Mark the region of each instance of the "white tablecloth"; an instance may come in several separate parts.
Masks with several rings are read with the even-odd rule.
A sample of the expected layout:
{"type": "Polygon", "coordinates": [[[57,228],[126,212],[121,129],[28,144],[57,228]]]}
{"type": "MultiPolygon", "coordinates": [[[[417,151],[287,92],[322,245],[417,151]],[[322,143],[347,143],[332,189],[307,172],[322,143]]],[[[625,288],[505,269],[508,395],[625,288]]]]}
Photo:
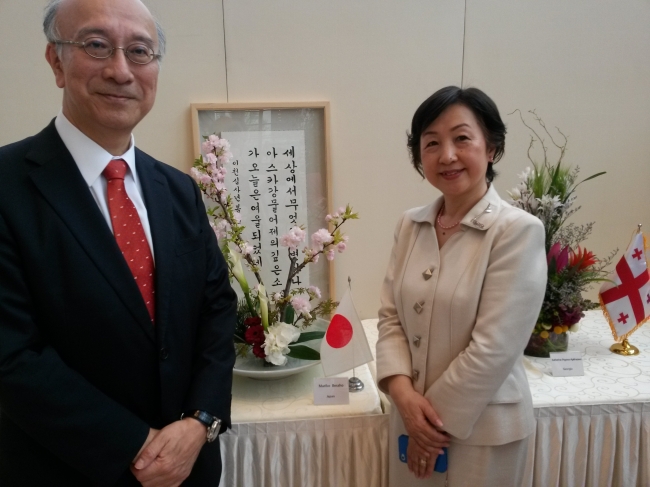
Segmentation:
{"type": "MultiPolygon", "coordinates": [[[[263,487],[292,487],[385,486],[387,477],[388,419],[382,412],[377,388],[367,365],[357,368],[356,374],[366,385],[362,392],[350,393],[350,405],[314,406],[313,401],[313,379],[324,376],[322,366],[318,365],[297,375],[275,381],[260,381],[234,376],[232,410],[233,428],[219,437],[223,465],[222,486],[263,487]]],[[[350,373],[340,375],[350,377],[350,373]]]]}
{"type": "MultiPolygon", "coordinates": [[[[534,404],[537,429],[531,440],[526,486],[543,487],[600,487],[615,487],[650,486],[650,326],[644,325],[629,339],[641,352],[640,356],[624,357],[610,353],[609,348],[613,341],[609,327],[599,309],[586,313],[579,332],[570,335],[569,349],[582,352],[585,375],[580,377],[552,377],[550,359],[526,357],[525,362],[534,404]]],[[[363,324],[374,353],[377,336],[376,327],[377,320],[364,320],[363,324]]],[[[373,362],[371,369],[375,377],[373,362]]]]}

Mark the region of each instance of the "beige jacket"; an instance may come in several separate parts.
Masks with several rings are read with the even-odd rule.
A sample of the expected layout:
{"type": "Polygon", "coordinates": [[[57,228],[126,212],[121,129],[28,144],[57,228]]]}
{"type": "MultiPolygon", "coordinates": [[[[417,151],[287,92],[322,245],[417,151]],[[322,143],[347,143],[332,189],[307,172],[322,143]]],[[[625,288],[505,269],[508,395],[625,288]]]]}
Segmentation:
{"type": "Polygon", "coordinates": [[[377,363],[378,381],[396,374],[411,376],[415,389],[429,400],[454,441],[472,445],[499,445],[525,438],[534,430],[532,400],[522,360],[522,354],[535,324],[545,292],[547,268],[544,244],[544,227],[539,219],[502,201],[492,185],[485,195],[461,221],[461,231],[452,236],[439,251],[434,225],[442,198],[427,206],[408,210],[397,225],[393,250],[382,290],[378,324],[377,363]]]}

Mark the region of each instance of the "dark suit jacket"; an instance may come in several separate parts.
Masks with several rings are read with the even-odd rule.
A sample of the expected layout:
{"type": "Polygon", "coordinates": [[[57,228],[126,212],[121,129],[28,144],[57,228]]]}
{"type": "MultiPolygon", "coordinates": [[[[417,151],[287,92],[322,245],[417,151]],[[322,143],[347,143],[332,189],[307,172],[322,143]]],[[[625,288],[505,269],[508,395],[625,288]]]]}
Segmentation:
{"type": "MultiPolygon", "coordinates": [[[[160,428],[178,419],[182,412],[197,409],[208,411],[229,423],[234,352],[232,341],[235,321],[236,297],[229,284],[227,268],[205,214],[199,190],[189,176],[159,162],[136,149],[136,165],[150,222],[156,268],[156,324],[152,328],[146,307],[128,267],[77,166],[52,123],[39,134],[0,149],[0,423],[0,485],[139,485],[127,469],[145,440],[149,427],[160,428]]],[[[221,468],[218,441],[205,446],[186,485],[217,485],[221,468]]]]}

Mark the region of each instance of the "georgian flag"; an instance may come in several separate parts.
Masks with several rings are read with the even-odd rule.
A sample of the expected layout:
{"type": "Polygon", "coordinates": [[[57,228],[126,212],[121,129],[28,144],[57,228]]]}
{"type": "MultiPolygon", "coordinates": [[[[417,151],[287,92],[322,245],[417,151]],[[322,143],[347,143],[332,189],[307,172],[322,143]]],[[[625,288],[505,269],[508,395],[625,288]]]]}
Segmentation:
{"type": "Polygon", "coordinates": [[[599,294],[601,306],[612,330],[615,340],[620,341],[626,338],[650,318],[650,275],[646,259],[644,245],[644,238],[642,232],[636,232],[625,254],[618,262],[615,270],[607,277],[611,282],[607,281],[602,285],[599,294]]]}
{"type": "Polygon", "coordinates": [[[349,289],[348,289],[339,304],[322,341],[320,350],[322,366],[326,377],[344,372],[373,360],[372,354],[364,331],[351,298],[349,289]]]}

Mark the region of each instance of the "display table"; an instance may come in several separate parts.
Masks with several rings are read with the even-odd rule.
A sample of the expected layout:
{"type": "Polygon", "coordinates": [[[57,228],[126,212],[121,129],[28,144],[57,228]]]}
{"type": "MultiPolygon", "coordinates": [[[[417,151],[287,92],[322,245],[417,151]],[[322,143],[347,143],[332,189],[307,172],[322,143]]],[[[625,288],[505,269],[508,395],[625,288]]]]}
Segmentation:
{"type": "MultiPolygon", "coordinates": [[[[325,376],[320,364],[304,372],[284,379],[272,381],[261,381],[235,376],[233,386],[232,415],[233,428],[220,436],[223,470],[221,486],[285,487],[370,486],[385,486],[387,477],[388,419],[382,412],[380,400],[375,383],[367,365],[357,368],[356,375],[366,384],[363,391],[350,394],[350,404],[337,406],[314,406],[313,401],[313,379],[325,376]]],[[[340,374],[348,377],[352,374],[340,374]]]]}
{"type": "MultiPolygon", "coordinates": [[[[526,357],[525,362],[534,404],[537,429],[531,439],[526,486],[543,487],[562,486],[613,487],[650,486],[650,327],[644,325],[630,338],[630,342],[639,348],[641,355],[634,357],[623,357],[609,352],[609,346],[614,342],[608,325],[599,309],[586,313],[579,331],[570,335],[569,350],[581,351],[583,357],[585,375],[580,377],[552,377],[550,359],[526,357]]],[[[364,320],[363,324],[374,353],[377,336],[376,327],[377,320],[364,320]]],[[[376,378],[373,362],[370,370],[376,378]]]]}

